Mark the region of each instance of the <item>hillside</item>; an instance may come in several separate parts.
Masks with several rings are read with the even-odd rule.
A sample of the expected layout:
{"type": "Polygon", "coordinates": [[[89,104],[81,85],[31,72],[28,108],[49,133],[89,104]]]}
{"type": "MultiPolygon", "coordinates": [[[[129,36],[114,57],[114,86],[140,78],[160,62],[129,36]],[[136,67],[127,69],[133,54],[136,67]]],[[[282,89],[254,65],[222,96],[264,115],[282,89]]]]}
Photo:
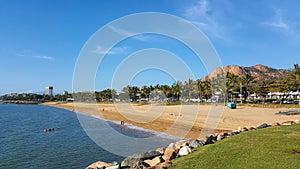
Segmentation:
{"type": "Polygon", "coordinates": [[[222,72],[222,68],[225,75],[229,72],[239,76],[241,76],[245,74],[249,74],[257,80],[270,80],[268,79],[278,80],[283,79],[288,76],[289,72],[290,73],[292,72],[289,70],[281,69],[277,69],[266,66],[260,64],[256,64],[258,65],[247,67],[239,66],[235,65],[225,66],[224,67],[215,69],[214,71],[207,76],[202,79],[202,80],[206,80],[211,79],[211,78],[216,76],[222,72]]]}

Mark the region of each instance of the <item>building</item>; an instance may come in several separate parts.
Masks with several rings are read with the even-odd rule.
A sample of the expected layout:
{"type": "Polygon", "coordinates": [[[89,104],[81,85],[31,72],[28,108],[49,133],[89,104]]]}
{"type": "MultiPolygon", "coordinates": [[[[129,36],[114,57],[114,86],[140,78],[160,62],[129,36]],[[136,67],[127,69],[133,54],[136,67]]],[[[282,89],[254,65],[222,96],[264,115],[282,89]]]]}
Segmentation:
{"type": "Polygon", "coordinates": [[[63,90],[62,95],[68,95],[68,91],[64,91],[63,90]]]}
{"type": "Polygon", "coordinates": [[[48,86],[47,85],[45,94],[48,95],[53,96],[53,86],[48,86]]]}

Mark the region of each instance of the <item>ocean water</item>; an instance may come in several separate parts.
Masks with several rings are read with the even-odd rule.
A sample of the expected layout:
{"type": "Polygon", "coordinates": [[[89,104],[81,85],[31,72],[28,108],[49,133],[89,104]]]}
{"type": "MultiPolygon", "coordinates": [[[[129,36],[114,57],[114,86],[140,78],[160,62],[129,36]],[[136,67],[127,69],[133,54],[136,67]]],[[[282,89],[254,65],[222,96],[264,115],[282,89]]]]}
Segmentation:
{"type": "MultiPolygon", "coordinates": [[[[105,161],[109,162],[116,161],[120,162],[125,158],[123,157],[106,151],[89,138],[80,124],[77,117],[76,113],[67,110],[41,105],[26,105],[0,104],[0,169],[11,168],[57,168],[61,169],[66,168],[83,168],[96,161],[105,161]],[[54,132],[43,132],[44,128],[55,128],[54,132]]],[[[90,116],[81,114],[80,116],[85,116],[86,119],[90,119],[92,123],[109,123],[110,126],[118,132],[129,137],[138,138],[150,137],[158,133],[140,129],[130,125],[124,129],[115,123],[106,121],[90,116]]],[[[165,146],[177,139],[165,135],[156,146],[165,146]]],[[[105,130],[100,130],[102,135],[107,134],[105,130]]],[[[108,144],[114,144],[114,142],[109,142],[108,144]]],[[[139,149],[136,152],[144,151],[139,149]]],[[[145,145],[145,150],[147,149],[147,145],[145,145]]]]}

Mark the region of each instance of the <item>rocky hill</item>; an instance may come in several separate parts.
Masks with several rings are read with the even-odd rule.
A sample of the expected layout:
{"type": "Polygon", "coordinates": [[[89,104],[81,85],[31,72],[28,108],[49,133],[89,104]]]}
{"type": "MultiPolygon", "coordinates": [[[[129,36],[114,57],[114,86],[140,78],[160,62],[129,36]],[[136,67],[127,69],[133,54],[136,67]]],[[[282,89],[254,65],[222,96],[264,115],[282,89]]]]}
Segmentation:
{"type": "Polygon", "coordinates": [[[278,80],[286,78],[291,72],[290,70],[281,69],[277,69],[266,66],[259,64],[257,64],[257,65],[249,67],[237,66],[238,65],[223,66],[225,67],[215,69],[214,71],[207,76],[202,79],[203,80],[211,79],[211,78],[216,76],[222,72],[222,68],[225,75],[229,72],[239,76],[241,76],[245,74],[249,74],[257,80],[267,80],[269,79],[278,80]]]}

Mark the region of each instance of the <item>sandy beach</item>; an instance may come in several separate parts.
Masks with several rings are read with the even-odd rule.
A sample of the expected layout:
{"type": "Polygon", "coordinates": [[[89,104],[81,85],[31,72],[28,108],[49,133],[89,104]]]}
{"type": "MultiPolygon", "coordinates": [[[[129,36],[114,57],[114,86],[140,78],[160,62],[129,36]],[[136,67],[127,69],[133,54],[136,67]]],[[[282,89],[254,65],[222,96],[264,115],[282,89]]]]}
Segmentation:
{"type": "Polygon", "coordinates": [[[274,115],[275,112],[288,110],[288,108],[264,108],[256,107],[240,106],[236,109],[229,109],[222,105],[176,105],[172,106],[156,105],[150,105],[152,104],[145,105],[121,103],[116,104],[110,103],[71,103],[59,104],[55,102],[49,102],[43,104],[63,108],[92,115],[95,115],[107,120],[122,121],[126,124],[130,124],[147,129],[163,132],[174,136],[197,139],[195,138],[202,138],[206,135],[214,133],[219,133],[225,131],[230,131],[238,128],[239,127],[247,127],[256,126],[265,123],[282,122],[292,120],[300,119],[300,115],[287,116],[285,115],[274,115]]]}

